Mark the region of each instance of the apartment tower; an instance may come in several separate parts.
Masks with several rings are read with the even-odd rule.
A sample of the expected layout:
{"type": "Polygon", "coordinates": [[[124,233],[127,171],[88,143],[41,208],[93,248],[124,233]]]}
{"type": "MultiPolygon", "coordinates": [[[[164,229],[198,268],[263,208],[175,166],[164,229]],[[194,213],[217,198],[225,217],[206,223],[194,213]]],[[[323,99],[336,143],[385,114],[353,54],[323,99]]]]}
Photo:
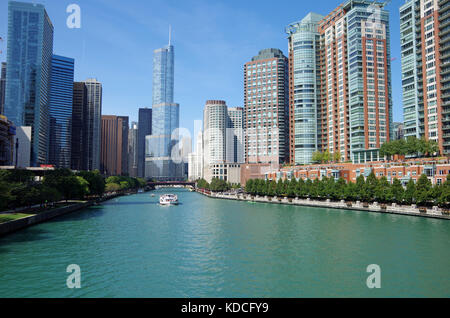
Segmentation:
{"type": "Polygon", "coordinates": [[[244,126],[246,139],[245,140],[245,162],[250,163],[273,163],[277,164],[282,163],[288,160],[288,134],[289,130],[288,111],[289,102],[288,85],[288,60],[279,49],[270,48],[262,50],[249,62],[244,65],[244,126]]]}
{"type": "Polygon", "coordinates": [[[287,29],[289,43],[290,101],[291,129],[290,158],[292,164],[308,163],[312,150],[328,151],[342,161],[352,160],[359,162],[378,160],[378,150],[383,143],[390,140],[392,128],[392,116],[389,13],[383,9],[384,4],[365,0],[351,0],[341,5],[323,19],[318,15],[310,14],[300,22],[289,25],[287,29]],[[317,127],[311,135],[306,132],[315,125],[317,127]],[[314,133],[316,137],[316,148],[313,147],[314,133]]]}
{"type": "Polygon", "coordinates": [[[450,1],[428,0],[407,0],[405,4],[400,7],[400,18],[402,69],[403,106],[404,124],[404,133],[405,137],[413,136],[438,142],[440,154],[450,154],[450,25],[448,16],[450,12],[450,1]]]}

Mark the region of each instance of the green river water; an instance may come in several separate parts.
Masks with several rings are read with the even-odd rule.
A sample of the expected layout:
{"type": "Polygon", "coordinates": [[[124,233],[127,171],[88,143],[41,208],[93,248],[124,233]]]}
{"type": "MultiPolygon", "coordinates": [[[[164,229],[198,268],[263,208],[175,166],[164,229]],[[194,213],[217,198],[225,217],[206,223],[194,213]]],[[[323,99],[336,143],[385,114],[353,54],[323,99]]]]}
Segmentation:
{"type": "Polygon", "coordinates": [[[12,234],[0,239],[0,297],[450,297],[450,222],[446,220],[362,212],[211,199],[186,190],[162,189],[154,192],[155,198],[148,193],[125,196],[12,234]],[[381,270],[381,289],[369,289],[366,284],[368,264],[378,264],[381,270]],[[71,264],[78,264],[81,270],[81,289],[68,289],[66,267],[71,264]],[[159,195],[166,192],[179,194],[180,206],[162,207],[158,205],[159,195]]]}

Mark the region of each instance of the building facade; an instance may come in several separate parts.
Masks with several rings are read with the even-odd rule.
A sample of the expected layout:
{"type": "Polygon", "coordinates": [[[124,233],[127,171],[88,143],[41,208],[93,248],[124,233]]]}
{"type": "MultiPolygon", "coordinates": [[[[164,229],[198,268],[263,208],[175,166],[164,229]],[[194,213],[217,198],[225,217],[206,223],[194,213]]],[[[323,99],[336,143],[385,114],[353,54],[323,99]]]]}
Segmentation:
{"type": "Polygon", "coordinates": [[[130,128],[128,132],[128,172],[130,177],[138,177],[138,134],[139,136],[138,129],[138,123],[136,122],[132,122],[130,128]]]}
{"type": "Polygon", "coordinates": [[[100,170],[101,135],[102,93],[102,84],[95,79],[89,79],[83,82],[86,86],[87,92],[87,114],[85,118],[87,127],[86,128],[86,142],[87,170],[100,170]]]}
{"type": "Polygon", "coordinates": [[[226,132],[226,161],[230,163],[242,163],[245,161],[244,148],[244,129],[243,125],[244,119],[244,109],[241,107],[229,107],[227,112],[228,114],[228,120],[226,132]]]}
{"type": "Polygon", "coordinates": [[[88,127],[88,113],[87,92],[87,88],[84,82],[74,82],[73,87],[72,121],[71,129],[71,169],[80,171],[81,170],[88,170],[88,153],[87,149],[88,127]]]}
{"type": "Polygon", "coordinates": [[[324,17],[314,13],[309,13],[302,21],[289,25],[287,31],[289,38],[289,59],[290,63],[289,70],[290,77],[289,86],[289,133],[290,151],[289,155],[292,163],[301,164],[311,163],[313,153],[322,147],[322,130],[320,118],[322,109],[321,104],[320,92],[321,88],[320,77],[320,42],[319,23],[324,17]]]}
{"type": "Polygon", "coordinates": [[[422,173],[426,175],[432,184],[441,184],[446,181],[446,177],[450,172],[450,164],[448,159],[440,160],[425,158],[416,160],[409,160],[401,162],[375,162],[360,164],[347,163],[315,165],[308,165],[274,170],[266,173],[263,178],[270,180],[298,179],[309,180],[321,179],[325,177],[337,179],[342,178],[347,182],[351,182],[355,183],[359,176],[366,178],[373,172],[377,178],[386,177],[389,183],[393,183],[394,179],[398,179],[405,186],[411,178],[416,184],[422,173]]]}
{"type": "Polygon", "coordinates": [[[74,75],[74,59],[57,55],[53,55],[52,60],[49,101],[49,114],[50,118],[49,133],[49,156],[48,163],[59,168],[71,168],[72,122],[73,97],[74,75]]]}
{"type": "Polygon", "coordinates": [[[20,126],[16,128],[16,133],[14,141],[14,146],[13,165],[21,168],[25,168],[30,167],[31,149],[31,143],[32,127],[28,126],[20,126]]]}
{"type": "Polygon", "coordinates": [[[289,119],[288,108],[289,104],[288,67],[288,60],[279,49],[265,49],[260,51],[258,55],[244,65],[244,101],[245,161],[248,163],[267,163],[271,162],[276,164],[287,161],[289,156],[288,150],[289,142],[289,119]]]}
{"type": "Polygon", "coordinates": [[[328,151],[343,161],[373,158],[382,144],[390,140],[392,133],[392,116],[389,13],[383,9],[384,4],[365,0],[355,0],[346,2],[322,19],[317,14],[309,14],[303,21],[289,25],[287,31],[289,37],[290,91],[291,139],[290,148],[291,164],[308,163],[314,143],[307,144],[308,138],[311,143],[315,136],[305,133],[315,125],[316,151],[328,151]],[[314,107],[316,107],[316,122],[314,123],[314,107]],[[304,148],[306,143],[308,150],[297,151],[304,148]]]}
{"type": "Polygon", "coordinates": [[[146,137],[152,135],[152,109],[146,108],[139,108],[138,127],[138,176],[141,178],[145,178],[145,169],[146,147],[146,137]]]}
{"type": "Polygon", "coordinates": [[[6,62],[2,62],[1,64],[0,81],[0,115],[4,114],[4,109],[6,90],[6,62]]]}
{"type": "Polygon", "coordinates": [[[7,69],[6,74],[6,91],[4,113],[16,126],[32,126],[32,134],[31,163],[34,166],[47,163],[48,158],[49,122],[49,95],[51,64],[53,49],[53,26],[44,6],[39,4],[10,1],[8,5],[7,69]]]}
{"type": "Polygon", "coordinates": [[[15,145],[14,141],[16,133],[16,128],[12,122],[8,120],[4,115],[0,115],[0,166],[10,166],[14,165],[13,156],[15,145]]]}
{"type": "Polygon", "coordinates": [[[204,159],[203,142],[203,132],[199,131],[196,138],[194,151],[188,155],[188,180],[193,181],[203,178],[203,163],[204,159]]]}
{"type": "Polygon", "coordinates": [[[182,164],[178,147],[179,133],[179,104],[174,103],[174,48],[170,43],[166,47],[158,49],[154,51],[153,66],[153,91],[152,122],[151,135],[146,137],[145,177],[163,181],[170,180],[182,180],[184,177],[184,164],[182,164]]]}
{"type": "Polygon", "coordinates": [[[128,175],[128,132],[129,128],[128,117],[122,116],[102,115],[101,144],[101,172],[106,175],[113,176],[128,175]]]}
{"type": "Polygon", "coordinates": [[[404,134],[404,124],[401,122],[393,122],[393,140],[395,140],[404,139],[405,135],[404,134]]]}
{"type": "Polygon", "coordinates": [[[405,4],[400,7],[400,20],[402,63],[403,112],[404,118],[404,129],[405,137],[414,136],[418,138],[424,138],[438,142],[440,154],[450,154],[450,47],[450,32],[450,28],[448,16],[450,12],[450,5],[449,1],[429,0],[407,0],[405,4]]]}

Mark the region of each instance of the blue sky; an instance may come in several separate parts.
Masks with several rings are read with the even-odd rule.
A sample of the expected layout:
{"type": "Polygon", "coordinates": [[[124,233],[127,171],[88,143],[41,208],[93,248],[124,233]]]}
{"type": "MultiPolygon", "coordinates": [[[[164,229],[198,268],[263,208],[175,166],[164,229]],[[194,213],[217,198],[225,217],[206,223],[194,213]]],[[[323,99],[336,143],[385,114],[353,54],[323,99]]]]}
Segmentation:
{"type": "MultiPolygon", "coordinates": [[[[224,99],[229,106],[243,106],[243,65],[264,48],[279,48],[287,55],[286,24],[301,20],[310,11],[326,15],[343,1],[335,0],[297,1],[235,0],[44,0],[35,2],[44,4],[55,28],[53,53],[75,58],[75,80],[83,80],[93,76],[103,83],[103,114],[130,116],[130,121],[137,120],[138,107],[151,107],[152,93],[152,51],[167,44],[169,24],[173,25],[172,43],[175,48],[175,101],[180,103],[180,126],[193,130],[193,120],[201,120],[204,103],[209,99],[224,99]],[[73,2],[81,7],[81,29],[69,29],[66,25],[66,7],[73,2]]],[[[392,63],[392,75],[394,110],[394,121],[402,121],[401,94],[401,77],[399,19],[398,10],[405,0],[394,0],[386,7],[391,13],[391,57],[396,58],[392,63]]],[[[0,36],[6,39],[0,45],[0,61],[6,61],[7,7],[7,0],[1,0],[0,11],[0,36]]]]}

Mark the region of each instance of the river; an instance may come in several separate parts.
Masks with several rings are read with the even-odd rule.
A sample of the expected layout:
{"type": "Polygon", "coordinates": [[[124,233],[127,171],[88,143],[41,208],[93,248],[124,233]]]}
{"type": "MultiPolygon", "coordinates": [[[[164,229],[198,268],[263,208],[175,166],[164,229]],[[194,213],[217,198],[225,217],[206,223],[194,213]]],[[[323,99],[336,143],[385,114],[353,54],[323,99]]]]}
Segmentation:
{"type": "Polygon", "coordinates": [[[153,197],[148,193],[120,197],[90,208],[23,230],[0,239],[0,297],[450,297],[450,222],[446,220],[341,210],[211,199],[183,189],[163,189],[152,192],[157,196],[153,197]],[[381,270],[381,289],[369,289],[366,284],[367,268],[371,264],[378,264],[381,270]],[[81,270],[81,289],[68,289],[66,267],[71,264],[78,264],[81,270]],[[158,196],[165,192],[179,194],[180,206],[164,207],[158,206],[158,196]]]}

